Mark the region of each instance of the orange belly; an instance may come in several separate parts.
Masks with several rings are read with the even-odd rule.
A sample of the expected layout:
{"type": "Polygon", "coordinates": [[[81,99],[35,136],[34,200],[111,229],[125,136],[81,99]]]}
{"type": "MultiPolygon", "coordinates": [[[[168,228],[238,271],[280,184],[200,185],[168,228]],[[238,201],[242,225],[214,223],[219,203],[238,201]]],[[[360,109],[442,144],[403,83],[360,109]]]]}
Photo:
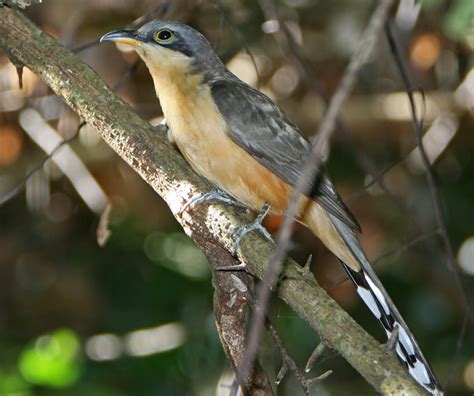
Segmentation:
{"type": "MultiPolygon", "coordinates": [[[[270,213],[281,215],[286,210],[292,189],[288,184],[258,162],[249,154],[230,140],[230,138],[226,138],[214,146],[208,142],[206,150],[202,152],[202,161],[198,161],[196,157],[191,158],[186,152],[186,145],[180,148],[183,154],[197,172],[239,200],[258,212],[266,202],[270,205],[270,213]]],[[[302,196],[299,203],[300,209],[297,217],[300,222],[308,227],[314,235],[318,237],[329,250],[354,270],[359,270],[359,264],[345,244],[330,219],[325,209],[316,202],[312,201],[306,206],[309,198],[302,196]],[[301,217],[301,211],[306,208],[305,213],[301,217]]]]}
{"type": "MultiPolygon", "coordinates": [[[[288,184],[262,165],[243,149],[231,140],[227,131],[227,125],[214,103],[209,87],[201,84],[201,78],[195,75],[189,78],[183,65],[181,75],[175,75],[182,69],[177,65],[168,71],[157,65],[157,70],[153,73],[154,81],[167,122],[174,140],[183,155],[196,172],[212,182],[241,202],[258,211],[267,202],[270,206],[270,214],[284,214],[292,189],[288,184]]],[[[338,233],[325,210],[312,200],[303,217],[297,216],[302,223],[308,226],[315,235],[339,258],[354,269],[358,269],[358,264],[338,233]]],[[[300,202],[301,209],[308,198],[302,196],[300,202]]]]}

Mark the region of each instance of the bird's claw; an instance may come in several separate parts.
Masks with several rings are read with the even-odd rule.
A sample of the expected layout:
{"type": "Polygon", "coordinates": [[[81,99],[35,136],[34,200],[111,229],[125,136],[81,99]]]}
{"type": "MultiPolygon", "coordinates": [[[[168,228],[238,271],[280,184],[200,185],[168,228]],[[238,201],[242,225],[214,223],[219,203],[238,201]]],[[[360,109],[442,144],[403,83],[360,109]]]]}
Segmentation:
{"type": "Polygon", "coordinates": [[[244,236],[248,233],[255,230],[259,230],[269,241],[274,242],[272,237],[270,233],[263,227],[262,223],[264,219],[270,210],[270,206],[266,203],[265,203],[256,218],[252,223],[242,226],[236,229],[233,233],[235,235],[235,239],[233,245],[233,250],[232,252],[235,257],[241,241],[244,236]]]}
{"type": "Polygon", "coordinates": [[[169,131],[169,127],[165,118],[164,118],[157,124],[152,124],[154,128],[155,128],[160,131],[164,133],[166,133],[169,131]]]}
{"type": "Polygon", "coordinates": [[[197,195],[185,203],[180,209],[179,214],[184,213],[190,206],[202,203],[203,202],[214,199],[228,204],[234,206],[242,207],[248,209],[245,205],[237,201],[232,197],[225,192],[221,190],[214,190],[209,192],[197,195]]]}

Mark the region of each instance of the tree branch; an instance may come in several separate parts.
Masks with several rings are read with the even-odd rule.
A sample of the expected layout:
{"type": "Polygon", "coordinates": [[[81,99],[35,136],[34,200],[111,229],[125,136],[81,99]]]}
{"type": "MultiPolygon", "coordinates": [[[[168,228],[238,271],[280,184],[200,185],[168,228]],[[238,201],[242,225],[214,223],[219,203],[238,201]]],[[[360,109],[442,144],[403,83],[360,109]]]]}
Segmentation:
{"type": "MultiPolygon", "coordinates": [[[[224,350],[237,376],[240,372],[247,340],[245,309],[248,303],[247,288],[253,286],[253,280],[251,276],[243,271],[231,275],[227,272],[218,271],[217,268],[228,267],[236,264],[236,259],[226,250],[222,246],[211,243],[206,240],[196,240],[205,254],[213,271],[213,283],[215,288],[214,297],[214,312],[218,333],[224,350]],[[236,287],[232,277],[237,277],[246,290],[236,287]]],[[[239,378],[238,384],[242,385],[244,395],[269,396],[273,394],[270,382],[262,368],[256,363],[246,378],[239,378]]]]}
{"type": "Polygon", "coordinates": [[[10,7],[18,7],[23,9],[32,5],[37,4],[42,2],[42,0],[2,0],[4,1],[0,1],[0,7],[3,3],[4,4],[10,7]]]}
{"type": "MultiPolygon", "coordinates": [[[[95,127],[102,137],[167,203],[186,233],[197,242],[209,256],[211,251],[205,249],[204,242],[231,252],[233,242],[231,234],[233,229],[249,221],[249,217],[222,203],[205,203],[180,213],[183,204],[197,195],[212,190],[212,185],[195,174],[181,156],[171,147],[163,133],[159,132],[139,116],[110,90],[92,69],[54,39],[45,33],[19,12],[5,7],[0,7],[0,45],[10,56],[20,61],[38,75],[75,111],[87,122],[95,127]]],[[[336,350],[379,392],[385,395],[423,395],[422,390],[413,382],[392,353],[387,353],[384,348],[369,335],[318,286],[313,277],[291,260],[287,260],[283,279],[278,288],[278,295],[318,332],[325,344],[336,350]]],[[[242,240],[238,259],[247,264],[247,271],[262,280],[274,246],[254,231],[242,240]]]]}

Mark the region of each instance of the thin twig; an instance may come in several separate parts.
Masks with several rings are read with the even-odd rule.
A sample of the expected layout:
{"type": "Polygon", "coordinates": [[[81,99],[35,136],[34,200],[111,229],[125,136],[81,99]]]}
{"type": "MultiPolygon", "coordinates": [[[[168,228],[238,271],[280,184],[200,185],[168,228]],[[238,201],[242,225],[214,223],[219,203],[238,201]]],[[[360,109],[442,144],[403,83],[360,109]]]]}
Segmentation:
{"type": "Polygon", "coordinates": [[[417,237],[410,238],[404,243],[401,244],[396,247],[385,252],[380,255],[376,258],[371,261],[373,265],[392,255],[395,255],[399,253],[403,252],[407,250],[414,245],[432,238],[440,233],[439,229],[436,230],[416,236],[417,237]]]}
{"type": "Polygon", "coordinates": [[[455,279],[467,307],[469,307],[469,316],[473,322],[474,316],[470,302],[467,296],[467,291],[462,281],[456,262],[454,251],[448,234],[445,216],[442,207],[441,197],[435,179],[429,158],[423,145],[422,134],[423,127],[422,122],[418,120],[416,105],[414,98],[414,91],[409,79],[408,74],[395,40],[390,24],[386,24],[386,33],[394,59],[400,72],[409,99],[412,116],[413,125],[416,135],[417,142],[420,152],[423,164],[425,168],[427,181],[432,198],[436,218],[440,233],[446,252],[450,271],[453,272],[455,279]]]}
{"type": "Polygon", "coordinates": [[[24,178],[19,182],[15,188],[8,193],[2,197],[0,197],[0,208],[6,203],[17,196],[23,189],[27,182],[36,172],[40,171],[49,160],[57,153],[60,148],[69,143],[73,141],[77,136],[82,128],[87,123],[81,122],[78,127],[75,133],[69,138],[63,140],[54,147],[52,151],[41,160],[34,168],[30,170],[24,178]]]}
{"type": "Polygon", "coordinates": [[[278,277],[290,242],[292,226],[298,209],[299,197],[309,183],[318,173],[322,163],[322,158],[321,154],[324,147],[329,141],[336,124],[337,117],[355,82],[358,72],[369,58],[374,48],[394,0],[381,0],[371,18],[357,50],[350,62],[336,92],[331,99],[330,104],[318,131],[318,138],[305,165],[301,175],[292,192],[284,221],[282,226],[278,233],[277,244],[262,282],[257,289],[257,301],[260,308],[256,310],[256,314],[251,326],[243,369],[244,376],[252,366],[258,347],[262,328],[264,324],[264,320],[270,297],[270,288],[278,277]]]}
{"type": "MultiPolygon", "coordinates": [[[[474,323],[474,316],[471,304],[468,296],[468,292],[463,282],[456,264],[456,260],[453,247],[450,241],[447,229],[446,221],[442,206],[440,194],[428,156],[424,147],[422,137],[423,125],[422,121],[418,120],[416,104],[414,98],[414,91],[408,75],[408,73],[399,50],[393,33],[390,24],[386,22],[385,30],[389,45],[404,85],[409,99],[413,125],[423,164],[426,172],[426,176],[434,208],[437,223],[447,258],[448,269],[453,273],[455,282],[460,292],[465,310],[465,314],[470,321],[474,323]]],[[[458,337],[458,345],[462,344],[465,334],[465,326],[464,322],[458,337]]],[[[456,351],[454,358],[453,365],[454,367],[458,354],[456,351]]],[[[444,389],[446,390],[449,384],[449,380],[444,389]]]]}
{"type": "Polygon", "coordinates": [[[317,377],[313,379],[308,380],[309,386],[312,386],[313,384],[318,383],[329,377],[333,372],[332,370],[327,370],[327,371],[317,377]]]}
{"type": "MultiPolygon", "coordinates": [[[[407,250],[417,244],[428,240],[439,234],[439,230],[434,230],[434,231],[421,234],[416,237],[410,238],[405,242],[399,245],[392,249],[386,251],[381,254],[376,258],[372,260],[372,265],[375,266],[379,262],[386,259],[390,256],[400,253],[407,250]]],[[[348,276],[344,274],[344,277],[338,281],[334,282],[330,284],[320,284],[327,290],[333,289],[349,280],[348,276]]]]}
{"type": "MultiPolygon", "coordinates": [[[[167,11],[172,0],[166,0],[165,2],[154,7],[149,11],[140,17],[136,19],[126,26],[129,28],[135,28],[147,22],[156,17],[157,18],[162,17],[167,11]]],[[[100,44],[100,40],[95,40],[84,44],[71,50],[72,52],[76,53],[76,54],[100,44]]]]}
{"type": "Polygon", "coordinates": [[[73,52],[77,54],[83,51],[93,47],[101,43],[100,42],[97,38],[97,40],[92,41],[70,50],[73,52]]]}
{"type": "MultiPolygon", "coordinates": [[[[64,145],[71,143],[78,135],[80,131],[86,124],[83,120],[79,125],[75,133],[69,138],[62,141],[46,156],[32,169],[28,173],[18,184],[15,188],[4,196],[0,198],[0,207],[10,200],[17,196],[23,189],[29,179],[37,172],[42,169],[49,159],[51,159],[58,150],[64,145]]],[[[114,85],[112,88],[113,92],[119,90],[131,77],[135,73],[138,68],[139,64],[137,59],[131,66],[124,74],[114,85]]]]}
{"type": "Polygon", "coordinates": [[[248,45],[248,44],[240,30],[227,15],[220,0],[214,0],[214,5],[216,9],[222,17],[221,21],[226,21],[229,25],[233,33],[241,44],[247,54],[250,58],[256,73],[257,79],[257,90],[260,86],[260,75],[257,64],[255,58],[248,45]]]}
{"type": "Polygon", "coordinates": [[[447,389],[454,376],[459,360],[461,354],[462,346],[466,333],[469,322],[469,311],[467,306],[464,312],[463,322],[458,337],[456,344],[456,349],[451,362],[450,369],[442,389],[447,389]]]}
{"type": "Polygon", "coordinates": [[[408,157],[412,150],[410,150],[395,162],[389,165],[381,171],[374,176],[372,176],[371,180],[363,185],[362,188],[351,193],[345,200],[346,203],[350,203],[356,200],[362,196],[367,193],[368,189],[369,189],[376,184],[380,184],[383,180],[386,174],[396,167],[402,164],[408,157]]]}
{"type": "Polygon", "coordinates": [[[267,20],[275,20],[278,24],[278,28],[274,34],[277,42],[285,54],[289,54],[291,59],[295,60],[295,65],[299,70],[305,82],[310,88],[311,90],[315,92],[327,102],[325,95],[322,93],[322,89],[317,80],[313,78],[313,73],[308,62],[304,58],[301,51],[292,34],[278,12],[274,0],[259,0],[260,6],[267,20]]]}
{"type": "MultiPolygon", "coordinates": [[[[288,352],[276,330],[268,317],[265,317],[265,326],[267,330],[271,336],[274,342],[278,349],[283,361],[282,369],[286,370],[289,369],[295,376],[300,385],[307,396],[311,396],[310,386],[309,388],[308,383],[303,374],[298,368],[295,362],[288,352]]],[[[279,381],[282,380],[284,375],[279,375],[279,381]]]]}
{"type": "MultiPolygon", "coordinates": [[[[282,358],[282,367],[278,373],[276,381],[278,385],[289,370],[293,373],[307,396],[311,395],[310,387],[313,380],[305,378],[304,374],[299,369],[292,357],[291,357],[282,340],[272,323],[269,317],[266,314],[265,318],[264,325],[272,338],[282,358]]],[[[258,309],[256,305],[255,297],[249,288],[247,289],[248,301],[255,312],[258,309]]]]}
{"type": "Polygon", "coordinates": [[[122,76],[116,83],[113,87],[113,91],[117,91],[121,89],[125,84],[136,72],[141,62],[139,58],[137,58],[134,62],[122,76]]]}
{"type": "Polygon", "coordinates": [[[324,343],[320,342],[314,350],[309,358],[305,367],[305,372],[309,372],[319,357],[323,354],[326,349],[326,347],[324,343]]]}
{"type": "Polygon", "coordinates": [[[127,26],[131,28],[135,28],[144,24],[155,18],[159,18],[165,15],[169,8],[171,4],[172,0],[166,0],[157,5],[150,10],[146,13],[138,18],[127,26]]]}

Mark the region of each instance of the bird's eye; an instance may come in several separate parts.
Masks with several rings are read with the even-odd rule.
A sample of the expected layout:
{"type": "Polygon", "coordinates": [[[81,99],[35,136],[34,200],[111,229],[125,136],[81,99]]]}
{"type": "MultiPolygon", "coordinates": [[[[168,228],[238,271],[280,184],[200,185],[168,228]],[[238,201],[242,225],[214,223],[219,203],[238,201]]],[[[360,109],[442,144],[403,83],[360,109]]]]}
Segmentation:
{"type": "Polygon", "coordinates": [[[169,30],[164,29],[157,32],[154,37],[157,42],[168,42],[174,38],[174,34],[169,30]]]}

